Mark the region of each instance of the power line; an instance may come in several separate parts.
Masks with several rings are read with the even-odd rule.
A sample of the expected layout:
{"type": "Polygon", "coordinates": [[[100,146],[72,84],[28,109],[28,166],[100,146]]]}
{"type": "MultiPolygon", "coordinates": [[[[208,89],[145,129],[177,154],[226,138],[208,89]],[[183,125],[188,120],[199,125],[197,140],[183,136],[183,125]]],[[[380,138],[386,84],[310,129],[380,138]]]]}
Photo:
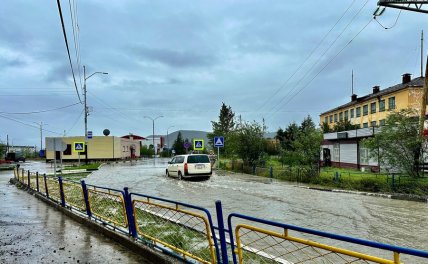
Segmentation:
{"type": "Polygon", "coordinates": [[[342,19],[350,9],[355,2],[357,0],[353,0],[347,8],[340,17],[318,43],[315,47],[299,66],[287,80],[274,92],[274,94],[269,97],[262,105],[259,109],[263,109],[268,102],[278,94],[278,92],[282,90],[294,76],[306,63],[312,56],[315,52],[321,45],[327,37],[342,19]]]}
{"type": "Polygon", "coordinates": [[[70,132],[76,125],[79,121],[83,115],[84,111],[84,110],[83,108],[78,117],[73,124],[67,131],[70,132]]]}
{"type": "Polygon", "coordinates": [[[75,53],[78,70],[80,86],[81,90],[82,88],[82,77],[80,69],[80,59],[79,40],[76,35],[77,35],[76,31],[78,30],[77,27],[77,16],[76,12],[75,1],[73,1],[73,5],[72,6],[71,0],[69,0],[69,5],[70,15],[72,23],[73,40],[74,40],[75,53]]]}
{"type": "MultiPolygon", "coordinates": [[[[287,101],[284,105],[284,106],[288,104],[291,100],[301,92],[312,83],[313,80],[335,59],[345,48],[349,46],[356,37],[374,20],[372,19],[370,19],[368,23],[349,41],[332,59],[313,76],[307,84],[300,89],[291,97],[287,101]]],[[[277,111],[274,112],[274,113],[275,114],[277,111]]],[[[271,118],[273,116],[272,114],[271,118]]]]}
{"type": "MultiPolygon", "coordinates": [[[[0,114],[0,117],[7,119],[11,121],[13,121],[21,124],[27,126],[38,129],[38,130],[41,128],[34,125],[26,123],[22,121],[18,120],[17,119],[8,117],[0,114]]],[[[63,135],[60,133],[49,130],[45,129],[41,129],[44,131],[60,135],[63,135]]]]}
{"type": "Polygon", "coordinates": [[[376,22],[384,29],[386,30],[391,29],[396,25],[399,18],[401,14],[402,10],[400,10],[395,21],[393,25],[389,27],[386,27],[377,20],[376,16],[373,17],[376,22]]]}
{"type": "Polygon", "coordinates": [[[27,112],[0,112],[0,114],[4,114],[19,115],[32,114],[43,113],[52,111],[59,110],[67,108],[80,104],[81,103],[75,103],[73,104],[61,107],[46,110],[42,110],[27,112]]]}
{"type": "MultiPolygon", "coordinates": [[[[288,90],[287,94],[284,95],[277,104],[272,107],[271,107],[269,111],[273,111],[276,108],[280,107],[280,106],[285,99],[292,94],[299,85],[311,72],[320,62],[321,60],[324,56],[333,46],[351,24],[361,12],[363,9],[367,4],[369,0],[367,0],[364,4],[352,18],[349,22],[335,39],[328,47],[318,58],[317,60],[303,76],[298,81],[294,88],[288,90]]],[[[337,53],[335,57],[338,55],[337,53]]]]}
{"type": "Polygon", "coordinates": [[[57,0],[57,4],[60,17],[63,34],[64,39],[66,46],[69,62],[71,69],[74,82],[75,89],[78,96],[79,102],[82,103],[79,92],[77,86],[75,75],[71,58],[70,53],[67,37],[65,29],[63,17],[60,2],[60,0],[57,0]]]}

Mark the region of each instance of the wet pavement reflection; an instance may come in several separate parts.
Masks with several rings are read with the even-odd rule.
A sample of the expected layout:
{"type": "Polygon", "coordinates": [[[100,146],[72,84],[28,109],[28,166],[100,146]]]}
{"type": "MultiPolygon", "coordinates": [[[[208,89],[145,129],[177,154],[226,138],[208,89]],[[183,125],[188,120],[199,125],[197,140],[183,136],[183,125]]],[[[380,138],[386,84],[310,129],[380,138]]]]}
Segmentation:
{"type": "MultiPolygon", "coordinates": [[[[13,177],[13,171],[0,171],[0,263],[121,263],[150,263],[141,256],[131,252],[115,242],[78,223],[24,191],[8,183],[9,179],[13,177]]],[[[42,169],[46,164],[37,164],[25,163],[34,168],[42,169]]]]}

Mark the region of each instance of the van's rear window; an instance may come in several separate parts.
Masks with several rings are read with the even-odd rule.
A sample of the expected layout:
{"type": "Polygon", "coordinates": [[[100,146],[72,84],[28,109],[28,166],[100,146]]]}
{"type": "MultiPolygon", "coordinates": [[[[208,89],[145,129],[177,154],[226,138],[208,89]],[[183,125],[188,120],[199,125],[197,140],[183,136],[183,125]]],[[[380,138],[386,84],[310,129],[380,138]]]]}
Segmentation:
{"type": "Polygon", "coordinates": [[[209,157],[206,155],[191,155],[193,156],[188,156],[187,162],[190,163],[210,163],[209,157]]]}

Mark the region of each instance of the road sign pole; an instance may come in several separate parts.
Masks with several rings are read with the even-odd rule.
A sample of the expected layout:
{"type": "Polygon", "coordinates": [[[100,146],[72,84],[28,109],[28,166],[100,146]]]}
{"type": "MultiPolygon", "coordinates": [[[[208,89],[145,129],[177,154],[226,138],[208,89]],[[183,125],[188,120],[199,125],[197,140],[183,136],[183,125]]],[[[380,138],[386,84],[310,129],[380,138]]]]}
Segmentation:
{"type": "Polygon", "coordinates": [[[219,169],[220,159],[220,152],[219,151],[220,147],[217,147],[218,152],[217,159],[218,159],[217,162],[218,160],[217,165],[217,169],[219,169]]]}

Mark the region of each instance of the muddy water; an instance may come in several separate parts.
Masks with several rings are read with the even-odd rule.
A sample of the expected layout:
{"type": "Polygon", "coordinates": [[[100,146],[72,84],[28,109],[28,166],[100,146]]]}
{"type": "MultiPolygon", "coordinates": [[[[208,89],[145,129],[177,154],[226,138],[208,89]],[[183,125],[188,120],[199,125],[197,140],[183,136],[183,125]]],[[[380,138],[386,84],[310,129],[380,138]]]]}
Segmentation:
{"type": "Polygon", "coordinates": [[[93,173],[86,179],[87,183],[121,189],[125,186],[129,187],[131,191],[175,200],[189,203],[207,208],[214,214],[214,203],[217,199],[222,201],[224,214],[236,212],[294,225],[401,246],[416,248],[428,251],[428,204],[415,202],[395,200],[360,195],[324,192],[299,188],[293,184],[250,175],[238,174],[231,174],[213,175],[209,181],[180,181],[165,176],[166,160],[160,159],[154,164],[153,160],[140,161],[133,164],[127,163],[121,163],[103,166],[99,171],[93,173]]]}

